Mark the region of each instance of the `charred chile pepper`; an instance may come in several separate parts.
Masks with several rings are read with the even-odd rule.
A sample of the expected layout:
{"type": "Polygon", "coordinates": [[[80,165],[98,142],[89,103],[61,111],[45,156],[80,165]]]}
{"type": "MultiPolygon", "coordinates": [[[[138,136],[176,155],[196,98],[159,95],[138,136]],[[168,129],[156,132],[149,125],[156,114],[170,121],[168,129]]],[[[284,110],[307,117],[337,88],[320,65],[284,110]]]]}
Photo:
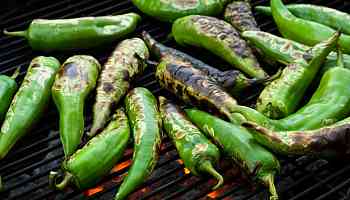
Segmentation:
{"type": "Polygon", "coordinates": [[[111,121],[106,128],[100,134],[93,138],[86,144],[63,162],[62,167],[64,174],[63,180],[59,183],[57,183],[57,172],[50,172],[49,181],[52,188],[62,190],[69,184],[73,184],[80,189],[85,189],[93,186],[105,175],[109,173],[109,172],[122,156],[128,142],[130,135],[130,130],[127,117],[122,109],[118,109],[114,115],[111,121]]]}
{"type": "MultiPolygon", "coordinates": [[[[286,6],[291,13],[297,17],[307,20],[312,21],[329,26],[346,34],[350,34],[350,16],[349,14],[335,9],[322,6],[313,5],[309,4],[290,4],[286,6]]],[[[255,6],[255,10],[266,15],[272,16],[270,7],[262,6],[255,6]]]]}
{"type": "MultiPolygon", "coordinates": [[[[273,17],[277,25],[279,30],[284,37],[300,42],[307,45],[314,45],[330,37],[337,31],[325,25],[295,17],[284,5],[281,0],[271,0],[271,9],[273,17]]],[[[350,53],[350,36],[343,34],[339,39],[339,44],[342,49],[345,53],[350,53]]]]}
{"type": "Polygon", "coordinates": [[[224,154],[230,158],[244,170],[246,174],[250,176],[254,180],[261,183],[269,188],[271,195],[270,199],[279,199],[274,185],[274,177],[280,170],[280,166],[279,162],[275,156],[255,141],[252,134],[246,129],[240,126],[232,124],[211,115],[205,112],[193,109],[185,109],[187,115],[194,124],[198,127],[219,146],[223,150],[224,154]]]}
{"type": "Polygon", "coordinates": [[[130,82],[138,75],[143,72],[147,65],[140,61],[149,58],[149,53],[146,45],[141,39],[137,38],[123,40],[115,49],[102,69],[101,75],[98,81],[96,100],[93,109],[93,122],[92,127],[88,135],[91,137],[104,128],[105,124],[109,119],[111,110],[113,106],[118,104],[120,100],[127,92],[130,86],[130,82]]]}
{"type": "Polygon", "coordinates": [[[251,49],[246,42],[242,39],[237,31],[228,23],[222,20],[212,17],[196,15],[184,17],[175,21],[172,27],[172,33],[177,43],[181,45],[192,45],[204,48],[210,51],[223,59],[231,65],[241,70],[250,76],[256,78],[265,78],[268,76],[260,66],[251,49]]]}
{"type": "Polygon", "coordinates": [[[176,105],[169,101],[163,97],[159,97],[160,110],[163,121],[163,125],[166,132],[172,140],[175,145],[181,159],[184,161],[185,167],[189,169],[194,175],[198,176],[202,174],[208,174],[214,177],[218,182],[212,189],[216,189],[222,185],[224,181],[222,176],[216,171],[214,167],[219,161],[220,157],[220,153],[219,149],[206,138],[196,126],[191,123],[184,112],[176,105]]]}
{"type": "Polygon", "coordinates": [[[95,87],[96,81],[101,67],[98,61],[91,56],[79,55],[78,56],[74,56],[67,59],[56,76],[54,84],[52,88],[52,93],[54,101],[58,109],[60,116],[60,136],[64,151],[66,157],[72,155],[76,150],[81,142],[81,138],[84,130],[84,115],[83,113],[85,100],[88,95],[95,87]]]}
{"type": "Polygon", "coordinates": [[[240,92],[244,90],[263,83],[267,83],[274,79],[274,77],[259,79],[254,78],[250,79],[240,72],[236,70],[221,71],[193,57],[187,54],[173,48],[168,47],[160,43],[155,40],[147,33],[143,31],[143,38],[151,52],[160,62],[166,62],[170,64],[172,63],[184,66],[193,67],[201,71],[211,78],[218,82],[218,83],[234,96],[239,96],[240,92]]]}
{"type": "Polygon", "coordinates": [[[153,17],[161,21],[172,22],[178,18],[190,15],[196,14],[214,16],[219,15],[223,10],[227,0],[192,0],[188,1],[180,0],[132,0],[133,4],[144,13],[153,17]]]}
{"type": "Polygon", "coordinates": [[[321,43],[312,48],[293,63],[288,65],[283,71],[281,76],[277,79],[271,82],[261,93],[257,101],[257,110],[270,118],[277,119],[288,116],[292,113],[294,113],[303,97],[308,87],[314,78],[330,52],[335,49],[340,33],[338,32],[328,40],[321,43]]]}
{"type": "Polygon", "coordinates": [[[20,68],[17,68],[13,75],[10,77],[9,77],[5,75],[0,75],[0,122],[2,122],[11,103],[12,99],[16,92],[18,88],[18,86],[15,80],[17,77],[19,73],[20,68]]]}
{"type": "Polygon", "coordinates": [[[161,122],[156,99],[150,91],[144,88],[136,88],[128,93],[124,101],[133,135],[134,139],[134,146],[133,163],[129,170],[128,174],[121,185],[115,197],[115,200],[124,199],[151,174],[158,160],[158,152],[160,147],[161,139],[160,130],[161,132],[161,122]]]}
{"type": "Polygon", "coordinates": [[[226,6],[225,12],[224,15],[225,20],[227,21],[240,32],[247,31],[258,31],[260,30],[255,19],[253,15],[252,10],[250,3],[250,0],[245,0],[241,1],[234,1],[226,6]]]}
{"type": "Polygon", "coordinates": [[[24,37],[28,40],[29,44],[34,50],[51,51],[61,51],[83,49],[87,49],[100,46],[114,42],[119,39],[134,31],[140,19],[139,15],[135,13],[129,13],[127,14],[112,16],[88,17],[69,19],[63,19],[49,20],[41,19],[33,20],[28,29],[24,31],[10,32],[5,30],[3,34],[14,36],[24,37]]]}

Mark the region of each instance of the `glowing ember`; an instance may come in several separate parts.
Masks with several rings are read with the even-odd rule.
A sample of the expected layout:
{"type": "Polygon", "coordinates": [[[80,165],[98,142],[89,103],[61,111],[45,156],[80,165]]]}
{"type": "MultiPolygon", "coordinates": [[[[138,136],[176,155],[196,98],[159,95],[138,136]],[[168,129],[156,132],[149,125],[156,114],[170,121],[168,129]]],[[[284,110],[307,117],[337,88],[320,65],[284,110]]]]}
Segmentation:
{"type": "Polygon", "coordinates": [[[214,199],[218,197],[219,196],[219,192],[215,191],[212,192],[206,195],[210,198],[213,199],[214,199]]]}
{"type": "Polygon", "coordinates": [[[105,189],[101,186],[97,186],[97,187],[90,189],[84,191],[84,195],[87,196],[91,196],[104,190],[105,189]]]}
{"type": "Polygon", "coordinates": [[[117,172],[121,170],[126,168],[126,167],[130,166],[131,162],[131,160],[126,160],[128,161],[125,161],[116,165],[116,167],[115,165],[111,171],[111,173],[117,172]]]}
{"type": "Polygon", "coordinates": [[[186,168],[184,168],[184,172],[185,174],[189,174],[190,172],[190,170],[186,168]]]}

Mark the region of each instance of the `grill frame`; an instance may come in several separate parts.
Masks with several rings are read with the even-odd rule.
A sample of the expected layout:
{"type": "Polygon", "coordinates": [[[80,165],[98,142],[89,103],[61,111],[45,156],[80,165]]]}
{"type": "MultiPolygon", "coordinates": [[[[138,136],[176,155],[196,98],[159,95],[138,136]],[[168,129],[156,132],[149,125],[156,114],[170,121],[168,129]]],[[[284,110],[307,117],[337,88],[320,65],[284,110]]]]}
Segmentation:
{"type": "MultiPolygon", "coordinates": [[[[0,199],[56,199],[80,199],[85,197],[82,192],[71,188],[64,192],[54,191],[48,188],[48,174],[50,170],[57,170],[63,158],[63,153],[59,139],[58,128],[58,114],[52,102],[49,109],[32,131],[13,148],[6,158],[0,161],[0,173],[5,184],[5,192],[0,194],[0,199]]],[[[346,175],[350,169],[350,163],[335,161],[329,162],[311,157],[281,157],[282,172],[277,178],[276,183],[277,189],[282,199],[329,199],[350,199],[350,175],[346,175]]],[[[141,30],[146,30],[157,39],[164,42],[167,34],[170,29],[170,25],[155,20],[143,15],[132,5],[131,1],[102,0],[95,4],[93,0],[79,1],[72,0],[50,1],[31,0],[23,6],[23,2],[17,1],[21,6],[17,5],[0,16],[0,27],[10,30],[16,30],[25,29],[33,18],[66,18],[124,13],[133,11],[141,14],[143,18],[142,24],[138,27],[135,35],[140,35],[141,30]]],[[[216,182],[208,177],[200,178],[184,173],[182,164],[176,161],[179,159],[174,147],[166,137],[165,145],[155,171],[152,176],[130,197],[144,199],[181,199],[209,199],[207,195],[211,192],[210,187],[216,182]],[[153,189],[141,192],[147,186],[153,189]]],[[[26,69],[31,59],[38,55],[50,55],[32,51],[24,39],[12,38],[0,34],[0,74],[11,74],[17,66],[21,66],[21,74],[18,80],[22,80],[26,69]]],[[[217,199],[263,199],[267,193],[265,189],[260,187],[256,188],[239,174],[238,170],[224,161],[220,167],[222,172],[228,173],[224,190],[217,199]]],[[[154,78],[154,69],[150,66],[143,76],[138,79],[135,86],[142,86],[151,90],[157,95],[170,95],[161,89],[154,78]]],[[[78,53],[94,55],[103,64],[116,44],[114,44],[100,50],[81,51],[78,53]]],[[[277,29],[270,18],[255,14],[258,22],[263,30],[277,34],[277,29]]],[[[346,11],[350,11],[350,2],[344,2],[340,0],[324,3],[320,0],[316,0],[311,3],[324,5],[346,11]]],[[[95,199],[111,199],[116,191],[118,183],[107,185],[106,190],[91,197],[95,199]]],[[[210,64],[217,65],[218,58],[208,53],[201,55],[192,51],[190,53],[210,64]]],[[[101,183],[120,178],[126,172],[127,167],[117,172],[110,174],[101,183]]],[[[85,113],[89,113],[86,117],[86,125],[91,123],[91,110],[93,99],[92,96],[88,101],[85,113]]],[[[124,162],[131,158],[131,152],[132,144],[129,144],[127,152],[120,162],[124,162]]],[[[62,62],[72,54],[66,53],[53,53],[62,62]]],[[[268,0],[256,0],[252,5],[268,5],[268,0]]],[[[165,43],[188,52],[190,51],[177,46],[172,42],[165,43]]],[[[299,0],[287,2],[308,2],[299,0]]],[[[219,62],[219,64],[224,66],[224,62],[219,62]]]]}

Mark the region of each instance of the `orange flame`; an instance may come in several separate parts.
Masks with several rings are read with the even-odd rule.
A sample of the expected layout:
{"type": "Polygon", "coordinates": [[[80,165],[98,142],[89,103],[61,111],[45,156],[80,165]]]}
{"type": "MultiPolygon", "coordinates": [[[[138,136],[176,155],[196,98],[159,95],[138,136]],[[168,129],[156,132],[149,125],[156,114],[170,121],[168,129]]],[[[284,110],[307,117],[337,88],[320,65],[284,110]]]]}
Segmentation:
{"type": "Polygon", "coordinates": [[[178,163],[182,165],[183,163],[184,162],[180,159],[179,159],[175,161],[179,162],[178,163]]]}
{"type": "Polygon", "coordinates": [[[105,189],[101,186],[97,186],[97,187],[85,190],[84,193],[85,196],[91,196],[104,190],[105,189]]]}
{"type": "Polygon", "coordinates": [[[131,160],[126,160],[128,161],[125,161],[116,165],[115,165],[111,171],[111,173],[117,172],[121,170],[126,168],[126,167],[130,166],[131,162],[131,160]]]}
{"type": "Polygon", "coordinates": [[[184,172],[185,174],[189,174],[190,172],[190,170],[186,168],[184,168],[184,172]]]}
{"type": "Polygon", "coordinates": [[[219,192],[218,191],[214,191],[206,195],[209,197],[209,198],[214,199],[218,197],[219,196],[219,192]]]}

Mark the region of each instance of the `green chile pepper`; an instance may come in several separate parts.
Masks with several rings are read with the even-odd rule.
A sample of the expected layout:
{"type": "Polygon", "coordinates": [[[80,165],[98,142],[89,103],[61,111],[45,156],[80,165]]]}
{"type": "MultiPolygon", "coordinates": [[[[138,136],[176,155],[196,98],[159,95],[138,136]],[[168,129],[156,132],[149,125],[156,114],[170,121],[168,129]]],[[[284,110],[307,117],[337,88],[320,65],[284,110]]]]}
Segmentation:
{"type": "MultiPolygon", "coordinates": [[[[329,26],[346,34],[350,34],[350,16],[349,14],[335,9],[322,6],[307,4],[290,4],[286,6],[291,13],[297,17],[307,20],[312,21],[329,26]]],[[[255,9],[256,11],[270,16],[272,15],[270,7],[262,6],[256,6],[255,9]]]]}
{"type": "Polygon", "coordinates": [[[269,188],[271,195],[270,199],[279,199],[274,185],[274,177],[280,170],[280,165],[278,159],[271,153],[255,141],[252,134],[246,129],[240,126],[227,122],[202,111],[194,109],[185,109],[187,115],[193,123],[197,126],[221,148],[226,156],[230,158],[244,170],[246,174],[250,175],[255,180],[269,188]]]}
{"type": "Polygon", "coordinates": [[[160,110],[163,121],[163,125],[166,132],[172,140],[175,145],[180,157],[184,162],[185,166],[195,175],[198,176],[202,174],[209,174],[215,178],[218,182],[212,189],[216,189],[223,185],[224,180],[222,176],[217,172],[213,166],[219,162],[220,157],[220,153],[219,149],[206,138],[196,126],[192,124],[186,116],[184,112],[176,105],[169,101],[163,97],[159,97],[160,110]]]}
{"type": "Polygon", "coordinates": [[[231,65],[244,72],[250,76],[256,78],[265,78],[268,76],[260,66],[251,49],[245,41],[241,39],[239,33],[228,23],[222,20],[212,17],[196,15],[191,15],[179,19],[175,21],[172,27],[172,33],[177,43],[181,45],[192,45],[204,48],[210,51],[223,59],[231,65]]]}
{"type": "Polygon", "coordinates": [[[168,47],[158,42],[151,37],[147,32],[143,32],[143,38],[153,55],[161,62],[173,63],[178,64],[184,66],[193,67],[200,70],[208,76],[216,81],[229,92],[234,96],[238,96],[242,91],[252,87],[263,83],[267,83],[274,79],[274,77],[259,79],[254,78],[250,79],[240,72],[236,70],[221,71],[193,57],[187,54],[173,48],[168,47]]]}
{"type": "Polygon", "coordinates": [[[308,87],[314,78],[330,52],[335,49],[340,33],[338,32],[326,41],[319,44],[312,48],[306,53],[285,68],[279,78],[271,82],[261,93],[257,101],[257,110],[270,118],[277,119],[288,116],[292,113],[294,113],[303,97],[308,87]]]}
{"type": "Polygon", "coordinates": [[[252,10],[250,3],[250,0],[245,0],[241,1],[234,1],[226,6],[225,12],[224,15],[225,20],[227,21],[240,32],[249,31],[258,31],[260,30],[255,19],[253,15],[252,10]]]}
{"type": "Polygon", "coordinates": [[[113,105],[117,105],[122,97],[126,94],[130,86],[130,83],[135,77],[143,72],[147,65],[139,61],[142,59],[149,59],[149,53],[146,45],[141,39],[137,38],[123,40],[116,48],[108,59],[103,68],[98,82],[96,100],[93,109],[93,120],[92,127],[88,135],[91,137],[101,130],[109,119],[113,105]],[[141,58],[140,60],[137,56],[141,58]]]}
{"type": "Polygon", "coordinates": [[[4,119],[12,100],[12,99],[16,92],[18,88],[18,86],[15,80],[19,74],[19,72],[20,68],[17,68],[13,75],[10,77],[9,77],[5,75],[0,75],[0,123],[4,119]]]}
{"type": "MultiPolygon", "coordinates": [[[[307,45],[314,45],[330,37],[337,31],[325,25],[295,17],[290,11],[286,8],[281,0],[271,0],[271,8],[273,17],[281,34],[285,37],[307,45]]],[[[350,35],[343,34],[339,39],[339,45],[345,53],[350,53],[350,35]]]]}
{"type": "Polygon", "coordinates": [[[158,160],[158,152],[160,147],[161,139],[160,130],[161,132],[161,121],[158,110],[157,101],[156,99],[150,91],[144,88],[136,88],[128,93],[124,101],[133,135],[134,139],[134,146],[133,163],[130,168],[128,174],[121,185],[115,197],[115,200],[124,199],[148,177],[152,172],[158,160]]]}
{"type": "Polygon", "coordinates": [[[60,116],[60,136],[66,158],[67,157],[73,154],[80,144],[84,129],[84,113],[83,115],[85,99],[88,95],[95,87],[99,72],[101,67],[98,61],[93,57],[84,55],[79,55],[77,56],[73,56],[67,59],[56,76],[54,84],[52,88],[52,93],[54,101],[58,109],[60,116]]]}
{"type": "Polygon", "coordinates": [[[189,15],[197,14],[204,15],[215,16],[220,14],[224,8],[225,3],[226,4],[227,0],[192,0],[188,1],[180,0],[132,0],[133,4],[144,13],[153,17],[161,21],[172,22],[178,18],[183,17],[189,15]]]}
{"type": "Polygon", "coordinates": [[[114,42],[119,39],[134,31],[141,18],[137,13],[129,13],[127,14],[112,16],[88,17],[69,19],[63,19],[49,20],[41,19],[33,20],[28,29],[24,31],[10,32],[5,30],[3,34],[14,36],[24,37],[28,40],[29,44],[34,50],[51,51],[61,51],[83,49],[87,49],[97,47],[114,42]]]}
{"type": "Polygon", "coordinates": [[[123,153],[128,143],[130,135],[130,130],[127,117],[125,114],[123,109],[118,109],[113,116],[111,121],[105,129],[100,134],[93,138],[86,144],[63,162],[62,169],[64,172],[64,179],[59,183],[56,182],[58,172],[50,172],[49,181],[52,188],[62,190],[69,184],[73,184],[80,189],[85,189],[94,186],[104,175],[108,174],[113,167],[123,155],[123,153]]]}

